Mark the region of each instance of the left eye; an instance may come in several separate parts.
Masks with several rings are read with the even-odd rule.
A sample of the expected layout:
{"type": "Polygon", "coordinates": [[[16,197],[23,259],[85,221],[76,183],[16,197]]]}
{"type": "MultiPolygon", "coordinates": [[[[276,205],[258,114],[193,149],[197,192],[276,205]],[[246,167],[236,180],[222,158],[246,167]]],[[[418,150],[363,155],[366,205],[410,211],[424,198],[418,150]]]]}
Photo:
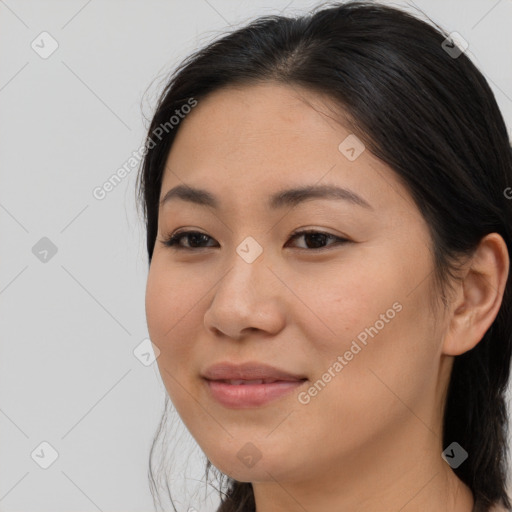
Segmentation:
{"type": "MultiPolygon", "coordinates": [[[[208,246],[196,245],[214,239],[203,233],[195,231],[186,231],[177,233],[166,238],[162,243],[168,247],[172,247],[177,250],[183,249],[188,250],[207,248],[208,246]],[[180,244],[183,239],[187,239],[189,243],[188,246],[180,244]]],[[[323,245],[326,241],[331,240],[335,242],[329,245],[335,245],[349,242],[349,240],[341,237],[336,236],[331,234],[313,230],[296,231],[290,238],[291,241],[301,237],[310,242],[306,242],[307,247],[299,247],[302,249],[321,249],[328,246],[318,247],[323,245]],[[313,244],[313,248],[308,246],[313,244]]]]}
{"type": "MultiPolygon", "coordinates": [[[[350,240],[340,237],[331,234],[313,230],[305,230],[294,233],[289,240],[293,240],[304,236],[304,241],[308,240],[312,243],[313,247],[305,247],[305,249],[313,249],[324,248],[317,245],[321,245],[328,240],[334,241],[335,243],[330,244],[331,246],[348,242],[350,240]]],[[[329,247],[328,245],[323,247],[329,247]]]]}

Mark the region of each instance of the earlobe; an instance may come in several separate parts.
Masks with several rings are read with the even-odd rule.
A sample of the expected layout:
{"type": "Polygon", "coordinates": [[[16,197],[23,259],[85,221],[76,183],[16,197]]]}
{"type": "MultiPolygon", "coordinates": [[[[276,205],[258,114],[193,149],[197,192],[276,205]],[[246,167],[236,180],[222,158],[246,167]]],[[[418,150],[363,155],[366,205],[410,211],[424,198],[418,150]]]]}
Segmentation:
{"type": "Polygon", "coordinates": [[[475,347],[481,340],[494,321],[501,306],[509,271],[509,256],[506,244],[502,237],[496,233],[491,233],[484,237],[466,267],[462,281],[458,283],[458,293],[452,304],[453,308],[451,314],[448,331],[444,340],[443,353],[447,355],[460,355],[475,347]]]}

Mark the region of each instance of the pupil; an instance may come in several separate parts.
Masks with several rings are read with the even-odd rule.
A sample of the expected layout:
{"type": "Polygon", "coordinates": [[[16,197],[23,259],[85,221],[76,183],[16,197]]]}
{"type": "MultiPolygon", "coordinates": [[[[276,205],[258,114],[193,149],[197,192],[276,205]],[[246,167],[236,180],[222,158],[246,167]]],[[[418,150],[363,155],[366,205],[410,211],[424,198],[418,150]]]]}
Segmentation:
{"type": "Polygon", "coordinates": [[[196,243],[200,244],[201,242],[201,237],[205,237],[206,236],[204,234],[196,233],[190,235],[190,239],[189,242],[191,246],[195,246],[196,243]]]}
{"type": "MultiPolygon", "coordinates": [[[[325,235],[320,233],[312,233],[310,234],[306,234],[305,236],[307,241],[308,236],[309,237],[314,239],[312,240],[316,240],[316,244],[314,241],[313,245],[316,247],[318,247],[319,243],[321,246],[323,239],[324,236],[325,238],[325,235]],[[320,240],[318,240],[318,237],[320,237],[320,240]]],[[[311,244],[307,244],[309,248],[309,246],[311,244]]]]}

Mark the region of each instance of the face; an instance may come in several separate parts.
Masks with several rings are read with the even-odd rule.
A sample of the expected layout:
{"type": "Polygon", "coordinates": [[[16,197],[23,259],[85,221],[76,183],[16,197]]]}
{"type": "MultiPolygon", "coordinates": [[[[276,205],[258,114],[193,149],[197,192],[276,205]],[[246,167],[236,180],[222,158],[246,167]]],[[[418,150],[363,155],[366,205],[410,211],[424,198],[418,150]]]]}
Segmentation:
{"type": "Polygon", "coordinates": [[[262,85],[223,89],[202,100],[182,123],[167,160],[160,200],[175,186],[185,185],[207,191],[216,201],[206,205],[196,197],[175,194],[160,205],[157,238],[147,284],[146,309],[150,337],[161,353],[157,360],[166,389],[183,421],[211,462],[225,473],[240,481],[292,480],[307,479],[350,461],[351,469],[375,456],[392,457],[396,442],[415,441],[428,430],[416,417],[422,417],[428,425],[438,417],[441,334],[434,329],[429,307],[429,285],[433,268],[428,227],[394,172],[357,143],[350,131],[333,120],[334,112],[325,99],[307,90],[269,83],[262,85]],[[248,362],[270,365],[294,377],[295,381],[256,384],[212,383],[202,376],[216,363],[244,364],[248,362]],[[307,187],[337,187],[350,192],[284,194],[280,192],[307,187]],[[168,245],[164,244],[170,235],[193,231],[168,245]]]}

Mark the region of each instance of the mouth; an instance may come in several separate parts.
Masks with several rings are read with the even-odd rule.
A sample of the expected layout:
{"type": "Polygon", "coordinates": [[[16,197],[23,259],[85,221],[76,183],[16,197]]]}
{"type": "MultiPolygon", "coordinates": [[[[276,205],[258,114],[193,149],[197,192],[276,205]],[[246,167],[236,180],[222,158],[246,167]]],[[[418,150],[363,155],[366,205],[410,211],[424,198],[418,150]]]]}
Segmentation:
{"type": "Polygon", "coordinates": [[[272,366],[263,363],[255,362],[247,362],[240,364],[234,364],[230,362],[222,362],[209,366],[201,375],[208,380],[223,381],[244,381],[248,382],[255,381],[264,381],[264,383],[279,381],[295,381],[302,380],[307,376],[297,374],[272,366]]]}
{"type": "Polygon", "coordinates": [[[260,407],[285,397],[304,384],[308,380],[305,376],[266,364],[253,361],[237,364],[227,361],[215,364],[207,368],[201,375],[207,387],[208,396],[225,407],[238,409],[260,407]]]}
{"type": "Polygon", "coordinates": [[[277,379],[257,379],[253,380],[237,379],[232,379],[230,380],[216,380],[213,382],[219,382],[232,385],[247,385],[266,384],[270,384],[276,382],[298,382],[295,380],[291,380],[289,381],[277,379]]]}
{"type": "Polygon", "coordinates": [[[240,379],[236,379],[214,380],[204,379],[208,389],[210,397],[225,407],[235,409],[241,409],[261,407],[275,401],[288,395],[301,386],[307,381],[307,379],[293,380],[263,379],[254,379],[250,380],[240,379]]]}

